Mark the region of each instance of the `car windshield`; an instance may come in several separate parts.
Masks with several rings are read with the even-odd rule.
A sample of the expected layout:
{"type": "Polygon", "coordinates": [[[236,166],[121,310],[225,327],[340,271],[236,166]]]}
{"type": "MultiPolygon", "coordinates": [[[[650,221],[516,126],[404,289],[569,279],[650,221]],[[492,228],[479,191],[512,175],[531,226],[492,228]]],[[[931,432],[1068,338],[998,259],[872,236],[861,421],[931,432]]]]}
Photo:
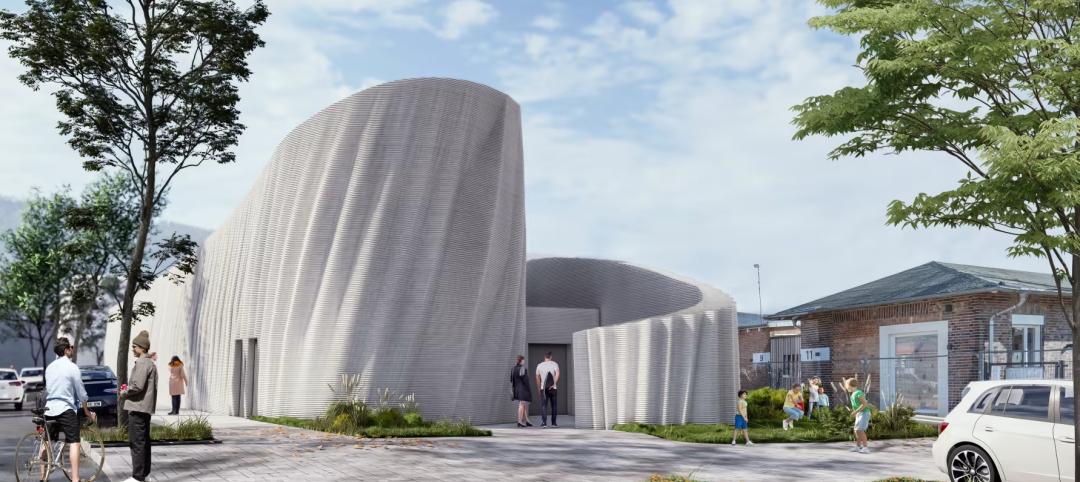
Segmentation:
{"type": "Polygon", "coordinates": [[[15,373],[16,372],[10,372],[6,371],[4,372],[0,372],[0,380],[17,380],[18,378],[15,373]]]}
{"type": "Polygon", "coordinates": [[[111,371],[103,370],[88,370],[84,368],[81,371],[81,376],[83,381],[106,380],[113,378],[113,375],[111,371]]]}
{"type": "Polygon", "coordinates": [[[43,370],[39,369],[25,369],[27,370],[23,370],[22,375],[23,377],[27,377],[40,376],[42,375],[43,370]]]}

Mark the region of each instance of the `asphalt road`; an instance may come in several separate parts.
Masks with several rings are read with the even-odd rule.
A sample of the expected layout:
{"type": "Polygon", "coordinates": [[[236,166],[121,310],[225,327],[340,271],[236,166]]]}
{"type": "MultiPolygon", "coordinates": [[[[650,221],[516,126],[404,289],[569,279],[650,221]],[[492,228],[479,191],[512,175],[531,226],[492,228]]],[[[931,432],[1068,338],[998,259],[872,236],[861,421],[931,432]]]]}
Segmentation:
{"type": "MultiPolygon", "coordinates": [[[[14,457],[16,446],[23,435],[35,429],[31,420],[33,415],[29,412],[30,404],[25,405],[23,411],[13,411],[13,405],[7,404],[0,404],[0,482],[15,482],[14,463],[14,457]]],[[[49,477],[51,482],[67,481],[63,474],[54,474],[49,477]]],[[[105,482],[109,482],[108,477],[103,474],[98,480],[105,482]]]]}
{"type": "Polygon", "coordinates": [[[20,438],[25,434],[33,430],[34,426],[31,421],[31,415],[28,410],[14,411],[11,404],[0,405],[0,482],[15,482],[14,467],[13,468],[15,448],[20,438]]]}

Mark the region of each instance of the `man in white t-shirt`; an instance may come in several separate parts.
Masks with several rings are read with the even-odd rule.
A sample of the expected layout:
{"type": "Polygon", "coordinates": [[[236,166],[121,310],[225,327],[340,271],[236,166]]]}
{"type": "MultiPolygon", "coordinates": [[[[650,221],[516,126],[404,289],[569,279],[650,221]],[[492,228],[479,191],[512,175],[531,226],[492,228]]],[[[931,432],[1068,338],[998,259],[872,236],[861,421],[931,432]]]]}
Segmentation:
{"type": "Polygon", "coordinates": [[[535,371],[537,383],[540,392],[541,402],[541,428],[547,427],[547,413],[550,405],[552,427],[558,427],[556,419],[557,407],[557,386],[561,376],[559,366],[556,362],[552,360],[552,352],[545,352],[544,361],[538,364],[535,371]]]}

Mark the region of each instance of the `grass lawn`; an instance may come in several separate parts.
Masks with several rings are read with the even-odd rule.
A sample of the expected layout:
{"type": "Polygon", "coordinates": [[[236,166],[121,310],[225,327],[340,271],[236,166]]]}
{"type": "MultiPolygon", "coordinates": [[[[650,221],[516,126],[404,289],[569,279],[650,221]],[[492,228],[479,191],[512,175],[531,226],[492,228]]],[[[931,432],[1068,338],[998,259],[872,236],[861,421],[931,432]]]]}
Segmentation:
{"type": "Polygon", "coordinates": [[[401,438],[436,437],[492,436],[490,430],[478,429],[464,422],[428,422],[415,426],[388,427],[368,426],[355,431],[341,432],[330,430],[325,424],[315,420],[290,417],[274,417],[252,416],[251,420],[274,424],[353,436],[359,436],[373,438],[401,438]]]}
{"type": "MultiPolygon", "coordinates": [[[[733,429],[731,425],[717,424],[657,425],[632,423],[614,425],[615,430],[643,433],[675,441],[699,443],[731,443],[733,429]]],[[[852,435],[831,433],[816,422],[799,421],[793,430],[784,431],[778,422],[764,424],[751,422],[750,427],[750,439],[756,443],[789,443],[836,442],[853,440],[852,435]]],[[[909,431],[900,432],[871,433],[870,441],[887,439],[933,437],[937,435],[936,427],[916,423],[909,431]]],[[[741,433],[738,442],[743,443],[741,433]]]]}

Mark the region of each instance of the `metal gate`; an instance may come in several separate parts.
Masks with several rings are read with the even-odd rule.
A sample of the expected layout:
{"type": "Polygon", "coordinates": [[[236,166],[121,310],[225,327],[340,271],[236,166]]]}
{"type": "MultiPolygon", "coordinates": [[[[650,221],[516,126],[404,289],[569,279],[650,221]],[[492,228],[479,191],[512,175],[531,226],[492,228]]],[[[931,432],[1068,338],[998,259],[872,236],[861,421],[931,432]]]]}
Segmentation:
{"type": "Polygon", "coordinates": [[[777,336],[770,339],[770,356],[771,360],[770,383],[771,387],[789,387],[801,380],[801,362],[800,358],[801,336],[777,336]]]}

